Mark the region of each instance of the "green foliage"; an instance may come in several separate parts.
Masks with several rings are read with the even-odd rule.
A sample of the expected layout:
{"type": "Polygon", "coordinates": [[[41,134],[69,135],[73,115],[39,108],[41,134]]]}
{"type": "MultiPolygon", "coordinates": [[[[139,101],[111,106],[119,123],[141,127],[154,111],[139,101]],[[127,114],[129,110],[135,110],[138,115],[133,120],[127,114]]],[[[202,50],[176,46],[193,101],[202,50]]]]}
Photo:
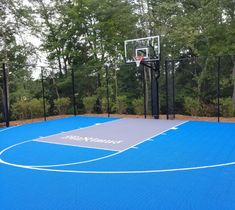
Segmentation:
{"type": "MultiPolygon", "coordinates": [[[[102,111],[103,113],[107,113],[108,103],[107,102],[107,98],[102,98],[102,111]]],[[[108,111],[111,111],[111,107],[110,110],[108,111]]],[[[110,103],[110,102],[109,101],[109,103],[110,103]]],[[[110,104],[110,106],[111,106],[111,105],[110,104]]]]}
{"type": "MultiPolygon", "coordinates": [[[[11,108],[12,116],[13,119],[24,119],[31,118],[42,117],[44,113],[43,102],[43,100],[42,99],[38,99],[26,100],[20,99],[22,100],[19,100],[13,104],[12,104],[11,108]]],[[[49,106],[47,102],[46,103],[46,113],[48,110],[49,106]]]]}
{"type": "MultiPolygon", "coordinates": [[[[108,103],[107,102],[107,98],[102,98],[102,112],[107,113],[108,103]]],[[[115,111],[115,104],[110,98],[109,100],[109,112],[112,113],[115,111]]]]}
{"type": "Polygon", "coordinates": [[[30,118],[30,113],[31,115],[30,109],[30,105],[29,101],[25,100],[20,100],[15,103],[13,104],[12,105],[11,109],[12,113],[12,118],[15,119],[25,119],[30,118]]]}
{"type": "Polygon", "coordinates": [[[200,112],[199,116],[212,117],[216,117],[217,115],[217,104],[215,103],[205,103],[201,102],[200,108],[200,112]]]}
{"type": "Polygon", "coordinates": [[[127,110],[127,97],[125,96],[119,96],[116,98],[115,109],[116,113],[121,114],[125,114],[127,110]]]}
{"type": "Polygon", "coordinates": [[[198,99],[196,99],[189,97],[185,97],[184,100],[184,108],[187,114],[189,114],[193,116],[198,116],[200,113],[200,103],[198,99]]]}
{"type": "Polygon", "coordinates": [[[67,114],[69,107],[71,103],[70,98],[66,97],[61,97],[63,98],[59,98],[53,101],[56,108],[56,113],[60,115],[65,114],[67,114]]]}
{"type": "Polygon", "coordinates": [[[235,108],[234,103],[231,97],[227,98],[224,98],[220,100],[221,104],[221,115],[224,117],[234,117],[235,112],[235,108]]]}
{"type": "Polygon", "coordinates": [[[94,112],[94,108],[97,98],[97,96],[95,95],[93,96],[85,97],[83,98],[83,102],[85,109],[86,112],[88,113],[92,113],[94,112]]]}
{"type": "MultiPolygon", "coordinates": [[[[176,113],[205,116],[212,116],[216,115],[217,79],[217,58],[210,55],[229,54],[221,59],[221,68],[220,89],[222,98],[221,107],[224,116],[232,116],[233,110],[231,100],[235,101],[235,56],[229,55],[235,53],[235,33],[234,2],[230,0],[219,1],[215,0],[208,1],[204,0],[177,1],[169,0],[163,1],[159,0],[151,1],[81,0],[70,1],[64,0],[56,1],[48,0],[30,0],[31,7],[24,4],[20,0],[0,1],[1,12],[0,29],[0,61],[8,62],[10,101],[14,118],[29,118],[41,115],[40,100],[32,99],[42,97],[41,79],[32,79],[32,72],[36,68],[23,65],[35,62],[33,56],[36,50],[25,40],[21,43],[19,37],[23,37],[22,31],[31,29],[31,34],[37,33],[42,42],[40,50],[46,51],[48,64],[55,70],[50,72],[49,67],[45,73],[45,96],[51,107],[55,107],[57,113],[64,114],[71,110],[71,103],[67,97],[72,95],[71,80],[71,74],[73,69],[75,78],[75,93],[79,108],[83,111],[84,106],[87,113],[107,111],[105,62],[111,64],[108,69],[111,112],[124,113],[143,113],[143,106],[142,101],[143,87],[142,68],[138,69],[133,65],[118,65],[123,62],[123,56],[124,52],[123,45],[124,40],[134,38],[144,37],[150,34],[161,35],[162,58],[179,58],[183,60],[174,63],[175,76],[174,80],[175,86],[175,109],[176,113]],[[186,60],[184,59],[196,56],[195,60],[186,60]],[[15,63],[21,65],[13,65],[9,63],[15,63]]],[[[165,92],[164,68],[161,68],[162,73],[159,82],[161,110],[166,110],[164,90],[165,92]]],[[[147,82],[149,90],[151,81],[150,74],[146,73],[147,82]]],[[[49,114],[55,114],[52,108],[49,114]]]]}
{"type": "MultiPolygon", "coordinates": [[[[31,118],[42,117],[44,113],[43,102],[43,100],[41,99],[33,99],[29,102],[28,106],[29,104],[30,113],[31,111],[31,118]]],[[[49,107],[48,103],[46,101],[46,112],[48,111],[49,107]]]]}
{"type": "Polygon", "coordinates": [[[134,99],[132,103],[134,111],[134,113],[139,115],[144,114],[144,99],[142,98],[138,98],[140,99],[134,99]]]}

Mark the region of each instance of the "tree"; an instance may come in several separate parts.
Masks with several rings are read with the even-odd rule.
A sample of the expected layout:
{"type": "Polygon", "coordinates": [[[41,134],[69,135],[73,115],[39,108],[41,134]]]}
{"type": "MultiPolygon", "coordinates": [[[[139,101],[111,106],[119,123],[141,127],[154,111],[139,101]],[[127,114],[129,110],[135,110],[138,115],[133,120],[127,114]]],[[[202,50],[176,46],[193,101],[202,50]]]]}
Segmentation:
{"type": "MultiPolygon", "coordinates": [[[[30,73],[27,68],[23,67],[27,61],[32,60],[34,55],[34,51],[31,44],[27,41],[23,35],[23,31],[28,29],[30,22],[30,12],[29,8],[23,5],[21,1],[17,0],[8,1],[2,0],[0,2],[0,17],[1,15],[0,24],[0,60],[1,64],[6,62],[6,66],[10,74],[10,81],[8,89],[13,90],[17,89],[17,80],[20,76],[22,78],[19,85],[30,78],[30,73]],[[18,66],[16,69],[16,64],[18,66]]],[[[1,90],[2,84],[0,87],[1,94],[3,94],[2,89],[1,90]]]]}

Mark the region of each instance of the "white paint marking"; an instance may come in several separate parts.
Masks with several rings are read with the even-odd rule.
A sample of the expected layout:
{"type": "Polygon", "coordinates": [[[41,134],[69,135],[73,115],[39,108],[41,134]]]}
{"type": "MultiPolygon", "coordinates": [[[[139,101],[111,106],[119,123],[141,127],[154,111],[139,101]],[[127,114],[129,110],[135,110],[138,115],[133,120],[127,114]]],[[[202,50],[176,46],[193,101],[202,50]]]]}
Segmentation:
{"type": "MultiPolygon", "coordinates": [[[[67,133],[72,132],[78,130],[80,130],[90,128],[96,126],[98,126],[94,124],[94,125],[89,126],[77,129],[73,129],[68,131],[64,131],[63,133],[67,133]]],[[[46,138],[56,136],[61,134],[62,133],[58,133],[50,135],[44,137],[42,138],[46,138]]],[[[111,123],[111,122],[120,120],[122,119],[116,119],[111,121],[105,122],[107,123],[111,123]]],[[[46,143],[47,142],[43,142],[37,139],[34,139],[34,141],[37,141],[42,143],[46,143]]],[[[48,141],[47,143],[49,143],[48,141]]]]}
{"type": "Polygon", "coordinates": [[[33,142],[42,143],[56,145],[68,146],[81,148],[85,148],[97,150],[104,150],[108,151],[119,152],[119,150],[109,149],[101,147],[97,148],[95,148],[91,146],[78,146],[77,144],[73,144],[69,143],[68,144],[64,143],[56,142],[40,141],[36,140],[32,140],[33,142]]]}
{"type": "MultiPolygon", "coordinates": [[[[28,141],[24,141],[10,146],[6,148],[1,151],[0,152],[0,156],[5,152],[8,150],[12,149],[14,147],[27,143],[34,141],[32,140],[26,140],[28,141]]],[[[2,160],[1,157],[0,160],[2,160]]]]}
{"type": "MultiPolygon", "coordinates": [[[[137,146],[137,145],[141,144],[149,139],[150,138],[148,138],[129,147],[125,149],[115,153],[105,156],[98,158],[93,159],[84,161],[76,162],[62,164],[46,165],[26,166],[28,167],[35,168],[40,168],[49,167],[47,168],[54,167],[68,166],[82,164],[87,163],[94,162],[105,159],[115,156],[124,152],[132,148],[137,146]]],[[[32,140],[28,140],[30,141],[25,141],[11,146],[7,148],[6,148],[0,152],[0,156],[6,151],[12,148],[21,144],[27,143],[31,141],[41,142],[42,141],[32,140]]],[[[163,133],[168,131],[172,129],[170,128],[163,131],[158,134],[151,137],[150,137],[151,139],[160,135],[163,133]]],[[[177,125],[178,126],[179,126],[188,122],[188,120],[177,125]]],[[[50,136],[52,136],[59,135],[57,134],[53,135],[50,136]]],[[[49,142],[42,142],[45,143],[51,143],[49,142]]],[[[8,162],[4,161],[5,164],[8,162]]],[[[119,120],[121,120],[120,118],[119,120]]],[[[111,122],[110,120],[109,122],[111,122]]],[[[1,157],[0,159],[1,161],[1,157]]],[[[9,164],[11,164],[10,162],[9,164]]]]}
{"type": "Polygon", "coordinates": [[[18,125],[10,127],[0,130],[0,132],[3,132],[11,129],[14,128],[21,126],[22,125],[18,125]]]}
{"type": "Polygon", "coordinates": [[[191,167],[179,168],[165,169],[147,170],[142,170],[116,171],[84,171],[70,170],[66,170],[54,169],[44,168],[34,167],[16,164],[9,163],[4,161],[1,159],[0,158],[0,162],[7,165],[16,167],[21,168],[33,170],[44,171],[52,172],[67,173],[74,173],[93,174],[137,174],[156,173],[177,172],[180,171],[189,171],[196,170],[213,168],[229,166],[235,165],[235,162],[224,163],[220,164],[211,165],[201,166],[191,167]]]}

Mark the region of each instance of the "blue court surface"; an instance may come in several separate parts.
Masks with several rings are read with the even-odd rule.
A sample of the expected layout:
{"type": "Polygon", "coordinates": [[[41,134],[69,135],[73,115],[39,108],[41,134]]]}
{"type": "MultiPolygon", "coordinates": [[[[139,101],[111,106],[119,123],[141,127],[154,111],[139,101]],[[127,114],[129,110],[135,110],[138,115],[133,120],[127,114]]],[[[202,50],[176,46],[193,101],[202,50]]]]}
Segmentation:
{"type": "Polygon", "coordinates": [[[115,118],[85,117],[78,116],[0,129],[0,210],[25,210],[48,209],[52,210],[93,209],[105,210],[109,209],[165,209],[169,210],[182,209],[209,210],[235,209],[235,123],[220,123],[187,121],[187,122],[152,120],[124,120],[115,118]]]}

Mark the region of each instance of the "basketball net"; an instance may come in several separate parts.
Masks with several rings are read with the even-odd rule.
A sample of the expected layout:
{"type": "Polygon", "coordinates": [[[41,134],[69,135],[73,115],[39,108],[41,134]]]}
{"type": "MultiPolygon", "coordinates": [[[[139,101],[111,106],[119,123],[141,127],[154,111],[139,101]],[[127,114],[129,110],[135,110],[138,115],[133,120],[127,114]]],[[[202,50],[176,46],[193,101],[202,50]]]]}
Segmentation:
{"type": "Polygon", "coordinates": [[[144,60],[144,56],[137,56],[133,58],[135,59],[134,60],[135,62],[137,67],[139,67],[142,60],[143,61],[144,60]]]}

